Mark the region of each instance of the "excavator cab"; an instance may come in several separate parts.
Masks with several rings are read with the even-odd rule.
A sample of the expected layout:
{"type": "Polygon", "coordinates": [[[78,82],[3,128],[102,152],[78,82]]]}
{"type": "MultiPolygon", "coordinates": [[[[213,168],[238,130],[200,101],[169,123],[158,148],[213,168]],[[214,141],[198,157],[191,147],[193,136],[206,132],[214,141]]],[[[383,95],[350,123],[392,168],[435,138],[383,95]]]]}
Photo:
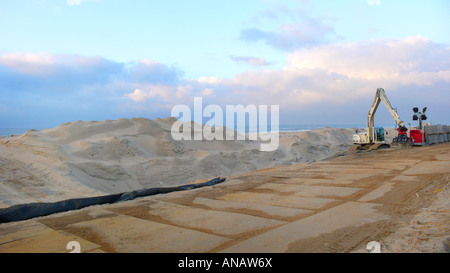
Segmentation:
{"type": "Polygon", "coordinates": [[[376,136],[376,142],[383,142],[385,141],[384,128],[382,127],[377,127],[375,128],[376,136]]]}

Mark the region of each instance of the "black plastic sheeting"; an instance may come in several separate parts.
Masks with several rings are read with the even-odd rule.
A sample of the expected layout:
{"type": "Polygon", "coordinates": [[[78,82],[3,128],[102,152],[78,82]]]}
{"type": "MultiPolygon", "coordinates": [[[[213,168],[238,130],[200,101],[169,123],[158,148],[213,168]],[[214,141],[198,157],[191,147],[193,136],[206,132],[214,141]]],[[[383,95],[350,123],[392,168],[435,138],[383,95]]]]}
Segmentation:
{"type": "Polygon", "coordinates": [[[131,200],[135,199],[135,198],[168,193],[178,191],[183,191],[202,187],[215,185],[219,183],[223,182],[227,179],[218,177],[203,183],[191,184],[173,187],[159,188],[151,188],[138,190],[130,192],[108,195],[104,196],[72,199],[50,203],[34,203],[17,205],[2,209],[0,209],[0,223],[4,223],[25,220],[37,217],[45,216],[56,213],[81,209],[89,206],[96,205],[108,204],[131,200]]]}

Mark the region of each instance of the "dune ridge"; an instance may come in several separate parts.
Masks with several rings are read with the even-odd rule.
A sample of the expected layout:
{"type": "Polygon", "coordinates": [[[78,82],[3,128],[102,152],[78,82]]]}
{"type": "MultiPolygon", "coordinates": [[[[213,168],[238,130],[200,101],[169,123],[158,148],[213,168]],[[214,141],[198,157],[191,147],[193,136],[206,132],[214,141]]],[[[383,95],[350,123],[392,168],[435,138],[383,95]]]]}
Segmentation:
{"type": "Polygon", "coordinates": [[[278,149],[272,152],[262,152],[258,150],[260,142],[247,140],[209,141],[174,141],[171,136],[171,127],[176,120],[172,118],[150,120],[144,118],[122,119],[115,120],[93,121],[79,121],[63,124],[54,128],[40,131],[31,130],[22,135],[0,138],[0,208],[29,202],[53,202],[71,198],[87,197],[118,193],[153,187],[177,186],[194,181],[209,179],[216,177],[230,177],[254,170],[296,163],[308,163],[324,159],[349,148],[352,144],[353,129],[324,128],[311,131],[291,132],[280,132],[280,143],[278,149]]]}

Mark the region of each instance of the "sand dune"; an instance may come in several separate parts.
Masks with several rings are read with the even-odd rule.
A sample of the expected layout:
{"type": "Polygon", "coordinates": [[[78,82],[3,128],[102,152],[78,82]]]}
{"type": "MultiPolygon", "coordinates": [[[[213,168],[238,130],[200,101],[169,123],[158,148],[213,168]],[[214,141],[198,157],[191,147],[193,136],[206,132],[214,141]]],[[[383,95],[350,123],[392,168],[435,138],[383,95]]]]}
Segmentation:
{"type": "Polygon", "coordinates": [[[22,203],[56,201],[71,198],[92,196],[122,192],[150,187],[172,186],[186,184],[192,181],[219,177],[230,177],[250,171],[265,168],[296,163],[308,163],[327,158],[350,147],[354,130],[329,128],[300,132],[280,132],[280,144],[278,150],[271,152],[260,152],[258,141],[184,141],[176,141],[172,139],[170,131],[175,118],[150,120],[142,118],[66,123],[52,129],[37,131],[31,130],[20,136],[0,138],[0,208],[22,203]]]}

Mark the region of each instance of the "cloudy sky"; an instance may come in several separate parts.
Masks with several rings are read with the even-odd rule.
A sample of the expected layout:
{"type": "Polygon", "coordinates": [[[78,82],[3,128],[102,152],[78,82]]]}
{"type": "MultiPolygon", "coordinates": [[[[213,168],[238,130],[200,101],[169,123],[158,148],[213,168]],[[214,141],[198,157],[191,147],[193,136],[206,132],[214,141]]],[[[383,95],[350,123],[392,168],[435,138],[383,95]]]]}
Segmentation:
{"type": "MultiPolygon", "coordinates": [[[[161,118],[170,116],[172,107],[178,104],[192,105],[194,96],[202,96],[204,104],[280,105],[280,124],[364,124],[376,89],[382,86],[403,120],[412,123],[412,107],[428,107],[428,115],[433,123],[450,124],[450,0],[411,1],[397,0],[226,0],[132,0],[0,0],[0,128],[46,128],[77,120],[97,120],[138,117],[161,118]]],[[[394,122],[382,105],[376,117],[376,123],[394,126],[394,122]]]]}

